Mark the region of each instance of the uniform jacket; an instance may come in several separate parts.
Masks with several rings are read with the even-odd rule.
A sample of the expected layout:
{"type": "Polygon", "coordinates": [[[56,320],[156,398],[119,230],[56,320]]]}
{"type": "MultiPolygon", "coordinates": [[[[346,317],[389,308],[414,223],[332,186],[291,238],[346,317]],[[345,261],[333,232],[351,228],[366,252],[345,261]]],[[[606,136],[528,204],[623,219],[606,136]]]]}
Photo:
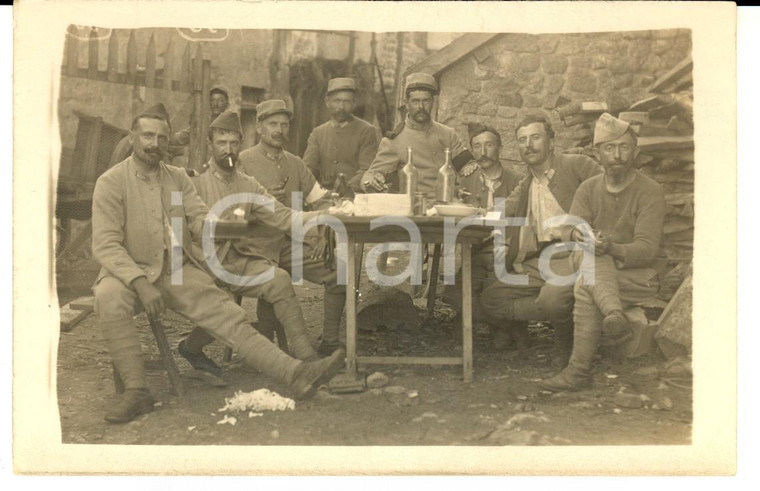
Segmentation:
{"type": "MultiPolygon", "coordinates": [[[[484,182],[484,178],[481,170],[477,169],[469,175],[459,177],[459,188],[471,194],[470,197],[464,200],[474,206],[483,207],[487,205],[488,190],[484,182]]],[[[501,184],[494,192],[494,198],[507,198],[524,177],[524,176],[500,164],[502,168],[502,172],[500,178],[501,184]]]]}
{"type": "Polygon", "coordinates": [[[156,281],[161,274],[164,260],[164,251],[171,247],[168,226],[173,218],[182,218],[182,241],[184,253],[193,260],[191,244],[193,239],[200,241],[204,218],[208,211],[184,169],[159,163],[158,184],[160,188],[161,206],[155,206],[144,199],[144,193],[155,188],[156,184],[142,179],[134,162],[131,156],[108,170],[97,179],[93,196],[92,223],[92,253],[102,266],[98,280],[107,275],[114,276],[127,285],[140,276],[146,276],[151,283],[156,281]],[[180,193],[181,199],[172,199],[172,193],[180,193]]]}
{"type": "MultiPolygon", "coordinates": [[[[583,155],[575,154],[559,154],[552,157],[552,163],[550,168],[555,170],[550,180],[549,189],[556,200],[563,210],[569,212],[576,192],[581,183],[587,179],[602,172],[601,167],[592,159],[583,155]]],[[[512,217],[527,217],[530,189],[533,179],[533,174],[529,172],[505,201],[505,216],[512,217]]],[[[519,250],[519,227],[508,227],[506,236],[510,245],[506,259],[507,266],[511,268],[519,250]]]]}
{"type": "Polygon", "coordinates": [[[332,187],[339,172],[345,174],[349,185],[356,191],[360,190],[360,179],[364,172],[368,169],[374,158],[378,148],[377,134],[374,126],[352,115],[344,126],[337,125],[333,121],[329,121],[315,128],[309,137],[303,160],[322,185],[328,189],[332,187]]]}

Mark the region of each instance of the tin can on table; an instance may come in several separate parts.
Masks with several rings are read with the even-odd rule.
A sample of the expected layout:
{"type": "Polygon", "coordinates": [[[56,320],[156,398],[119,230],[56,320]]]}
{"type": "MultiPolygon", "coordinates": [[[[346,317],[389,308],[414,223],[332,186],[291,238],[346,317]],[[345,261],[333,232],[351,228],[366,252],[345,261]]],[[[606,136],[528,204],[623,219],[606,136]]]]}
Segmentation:
{"type": "Polygon", "coordinates": [[[424,216],[427,210],[427,193],[423,192],[414,192],[413,211],[414,216],[424,216]]]}

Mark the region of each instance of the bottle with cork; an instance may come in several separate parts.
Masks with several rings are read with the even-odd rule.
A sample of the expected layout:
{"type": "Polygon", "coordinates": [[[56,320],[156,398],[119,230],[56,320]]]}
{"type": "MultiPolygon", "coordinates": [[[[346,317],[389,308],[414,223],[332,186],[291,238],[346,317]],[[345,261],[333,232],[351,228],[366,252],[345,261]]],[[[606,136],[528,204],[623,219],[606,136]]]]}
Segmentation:
{"type": "Polygon", "coordinates": [[[407,162],[401,170],[400,178],[399,189],[402,194],[406,194],[413,197],[415,191],[417,187],[418,177],[418,173],[413,163],[413,151],[411,147],[407,147],[407,162]]]}

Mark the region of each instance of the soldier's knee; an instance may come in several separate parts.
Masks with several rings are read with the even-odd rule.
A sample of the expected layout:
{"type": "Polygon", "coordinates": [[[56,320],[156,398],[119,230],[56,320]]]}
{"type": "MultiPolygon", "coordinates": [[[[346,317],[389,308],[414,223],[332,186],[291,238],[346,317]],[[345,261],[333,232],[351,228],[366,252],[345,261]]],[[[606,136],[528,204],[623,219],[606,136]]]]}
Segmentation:
{"type": "Polygon", "coordinates": [[[295,297],[295,291],[293,287],[290,275],[284,270],[276,267],[274,277],[267,284],[262,296],[264,300],[272,304],[282,300],[290,299],[295,297]]]}
{"type": "Polygon", "coordinates": [[[572,310],[574,299],[573,290],[573,286],[560,287],[549,285],[545,285],[541,290],[536,300],[537,306],[551,318],[557,315],[564,315],[572,310]]]}
{"type": "Polygon", "coordinates": [[[134,314],[134,302],[135,294],[123,283],[114,277],[106,276],[100,280],[94,289],[95,300],[94,307],[95,312],[99,319],[103,320],[110,319],[130,319],[134,314]]]}

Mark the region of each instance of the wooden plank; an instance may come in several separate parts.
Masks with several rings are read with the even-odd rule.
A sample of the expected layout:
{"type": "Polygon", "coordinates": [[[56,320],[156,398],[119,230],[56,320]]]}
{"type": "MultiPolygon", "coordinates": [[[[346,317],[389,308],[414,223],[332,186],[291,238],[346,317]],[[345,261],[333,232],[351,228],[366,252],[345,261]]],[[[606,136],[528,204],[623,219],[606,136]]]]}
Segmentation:
{"type": "Polygon", "coordinates": [[[65,307],[60,309],[60,330],[63,332],[68,332],[70,331],[85,318],[89,315],[89,311],[75,310],[65,307]]]}
{"type": "Polygon", "coordinates": [[[70,302],[66,305],[72,310],[81,310],[89,312],[93,312],[94,310],[95,296],[87,296],[85,297],[80,297],[75,300],[70,302]]]}
{"type": "Polygon", "coordinates": [[[178,396],[184,395],[183,384],[179,372],[173,357],[172,352],[165,334],[163,326],[160,321],[149,316],[149,323],[154,336],[156,340],[161,358],[170,380],[174,393],[178,396]]]}
{"type": "Polygon", "coordinates": [[[180,76],[180,90],[184,92],[191,92],[192,88],[191,51],[191,43],[187,42],[182,57],[180,76]]]}
{"type": "Polygon", "coordinates": [[[429,277],[426,316],[427,319],[432,319],[434,314],[435,301],[441,254],[441,244],[435,244],[433,254],[429,277]]]}
{"type": "Polygon", "coordinates": [[[364,364],[398,364],[421,365],[462,365],[463,361],[462,357],[426,357],[404,356],[389,356],[385,357],[379,356],[357,356],[357,361],[364,364]]]}
{"type": "Polygon", "coordinates": [[[99,79],[98,74],[99,46],[99,41],[96,33],[94,29],[92,29],[88,41],[88,78],[95,80],[99,79]]]}
{"type": "MultiPolygon", "coordinates": [[[[202,66],[202,74],[201,78],[202,82],[202,94],[203,102],[201,106],[202,112],[200,120],[204,122],[203,124],[201,136],[201,141],[205,141],[207,129],[211,122],[210,119],[210,109],[208,101],[209,94],[211,87],[211,61],[209,60],[203,59],[202,66]]],[[[207,162],[210,157],[208,145],[205,144],[201,146],[202,162],[207,162]]]]}
{"type": "Polygon", "coordinates": [[[350,237],[347,239],[347,261],[346,265],[347,271],[346,306],[345,305],[346,319],[346,349],[347,353],[346,364],[346,373],[356,375],[357,371],[356,346],[356,317],[357,313],[356,306],[357,301],[355,292],[356,288],[356,241],[350,237]]]}
{"type": "Polygon", "coordinates": [[[127,45],[126,66],[126,82],[133,85],[136,81],[137,67],[137,49],[135,35],[135,31],[131,30],[127,45]]]}
{"type": "Polygon", "coordinates": [[[116,82],[118,79],[118,72],[119,56],[117,32],[116,30],[112,30],[109,40],[108,49],[107,72],[107,79],[111,82],[116,82]]]}
{"type": "Polygon", "coordinates": [[[149,42],[146,53],[145,86],[151,88],[155,87],[156,58],[156,52],[154,35],[152,32],[149,42]]]}
{"type": "Polygon", "coordinates": [[[174,66],[173,43],[172,36],[170,36],[166,47],[164,53],[163,83],[163,88],[166,90],[172,90],[172,82],[174,78],[174,66]]]}
{"type": "Polygon", "coordinates": [[[659,93],[672,92],[675,86],[682,82],[684,75],[691,73],[693,69],[693,60],[690,54],[674,67],[659,78],[648,88],[648,92],[659,93]]]}
{"type": "Polygon", "coordinates": [[[76,28],[70,25],[66,33],[68,33],[66,45],[67,45],[66,68],[65,73],[69,76],[78,76],[78,70],[79,42],[76,32],[76,28]]]}
{"type": "Polygon", "coordinates": [[[466,384],[472,382],[473,376],[473,360],[472,351],[473,349],[472,330],[472,257],[471,244],[466,243],[461,246],[462,256],[462,317],[463,339],[462,347],[463,349],[463,379],[466,384]]]}
{"type": "Polygon", "coordinates": [[[642,151],[663,150],[690,149],[694,148],[693,136],[689,135],[690,136],[652,136],[640,137],[638,140],[638,146],[642,151]]]}
{"type": "Polygon", "coordinates": [[[89,246],[89,241],[91,238],[92,224],[89,220],[85,226],[74,239],[69,242],[60,252],[57,256],[58,259],[63,259],[79,250],[86,242],[89,246]]]}

